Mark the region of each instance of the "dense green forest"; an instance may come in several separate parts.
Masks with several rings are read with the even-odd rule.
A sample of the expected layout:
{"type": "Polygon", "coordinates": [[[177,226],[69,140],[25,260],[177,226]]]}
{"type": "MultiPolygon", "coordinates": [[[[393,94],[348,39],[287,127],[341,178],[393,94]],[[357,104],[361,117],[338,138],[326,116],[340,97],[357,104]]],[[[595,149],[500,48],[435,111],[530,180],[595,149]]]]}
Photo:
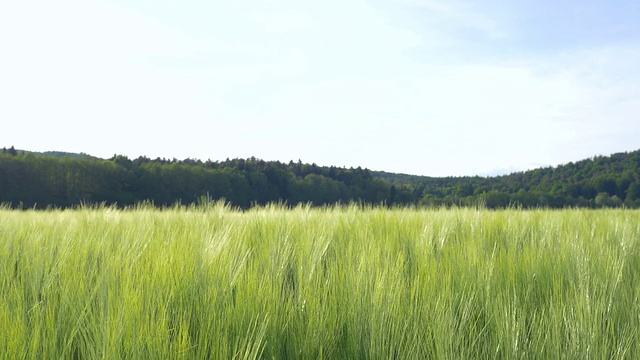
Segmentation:
{"type": "Polygon", "coordinates": [[[264,161],[256,158],[215,161],[137,158],[132,160],[118,154],[107,160],[86,155],[56,152],[38,153],[16,150],[12,147],[0,151],[0,202],[15,207],[36,208],[73,206],[83,203],[101,203],[125,206],[149,200],[157,205],[189,204],[206,195],[214,199],[224,198],[232,204],[243,208],[271,202],[285,202],[291,205],[308,202],[318,205],[357,201],[376,204],[399,205],[411,204],[434,206],[474,206],[480,204],[493,208],[512,206],[561,208],[566,207],[640,207],[640,151],[596,157],[555,167],[550,167],[496,177],[454,177],[440,178],[378,172],[357,168],[326,167],[298,162],[264,161]]]}
{"type": "Polygon", "coordinates": [[[369,170],[320,167],[314,164],[268,162],[257,159],[236,159],[217,162],[188,159],[184,160],[152,159],[141,157],[131,160],[124,156],[117,155],[108,160],[62,156],[41,156],[29,153],[18,154],[14,151],[7,150],[0,153],[0,202],[23,207],[66,207],[84,203],[103,203],[124,206],[150,200],[157,205],[187,204],[195,202],[201,197],[207,195],[214,199],[224,198],[232,204],[245,208],[255,204],[264,204],[272,202],[327,204],[356,201],[393,204],[397,202],[408,203],[412,201],[410,192],[398,191],[386,181],[372,177],[369,170]]]}
{"type": "Polygon", "coordinates": [[[596,156],[592,158],[555,167],[548,167],[496,177],[451,177],[441,178],[377,172],[372,172],[372,176],[386,180],[397,187],[411,189],[414,198],[418,197],[420,203],[432,205],[473,205],[480,199],[488,208],[495,208],[516,205],[527,207],[549,207],[553,208],[574,207],[640,207],[640,150],[631,152],[619,153],[608,156],[596,156]]]}

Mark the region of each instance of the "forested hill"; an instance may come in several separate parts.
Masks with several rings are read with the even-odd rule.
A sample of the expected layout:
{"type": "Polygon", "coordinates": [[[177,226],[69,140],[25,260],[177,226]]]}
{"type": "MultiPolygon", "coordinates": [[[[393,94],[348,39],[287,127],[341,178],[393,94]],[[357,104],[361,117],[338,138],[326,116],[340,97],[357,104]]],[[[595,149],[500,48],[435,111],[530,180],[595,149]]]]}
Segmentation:
{"type": "Polygon", "coordinates": [[[93,159],[97,160],[99,158],[89,155],[85,153],[75,153],[58,151],[54,151],[38,152],[16,149],[13,146],[9,148],[4,147],[0,152],[6,154],[18,155],[22,155],[31,154],[35,156],[63,157],[73,158],[80,159],[93,159]]]}
{"type": "Polygon", "coordinates": [[[298,161],[286,163],[260,160],[254,158],[217,161],[150,159],[143,156],[132,160],[122,156],[115,156],[110,159],[99,159],[85,154],[55,153],[32,153],[25,151],[17,151],[13,148],[0,151],[0,202],[16,207],[66,207],[84,203],[103,203],[124,206],[148,200],[158,205],[186,204],[195,202],[202,196],[207,195],[214,199],[223,198],[237,206],[244,207],[272,202],[285,202],[291,205],[310,202],[316,205],[361,201],[366,203],[409,204],[436,206],[465,205],[472,206],[483,204],[490,208],[513,206],[560,208],[570,206],[590,207],[617,206],[640,207],[640,151],[596,157],[574,163],[496,177],[456,177],[438,178],[376,172],[360,168],[323,167],[298,161]]]}
{"type": "Polygon", "coordinates": [[[640,150],[631,152],[619,153],[608,156],[596,156],[592,158],[555,167],[543,168],[494,177],[448,177],[442,178],[380,172],[372,172],[373,176],[389,181],[393,186],[410,188],[414,196],[420,198],[420,203],[432,205],[450,205],[454,204],[471,205],[482,199],[487,206],[492,208],[508,206],[512,204],[528,207],[550,207],[557,208],[570,206],[589,207],[615,206],[640,207],[640,150]]]}

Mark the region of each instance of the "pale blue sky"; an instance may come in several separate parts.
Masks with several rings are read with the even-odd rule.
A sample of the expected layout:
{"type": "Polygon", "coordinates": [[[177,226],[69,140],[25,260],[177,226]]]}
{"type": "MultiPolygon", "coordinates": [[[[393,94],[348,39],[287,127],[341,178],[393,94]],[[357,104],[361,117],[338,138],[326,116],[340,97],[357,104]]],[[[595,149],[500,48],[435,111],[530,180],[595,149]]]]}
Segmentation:
{"type": "Polygon", "coordinates": [[[640,147],[640,1],[529,1],[397,0],[249,1],[27,0],[1,2],[0,9],[0,145],[40,151],[51,150],[83,152],[103,157],[114,155],[213,159],[255,156],[266,160],[297,161],[435,176],[484,174],[558,164],[640,147]]]}

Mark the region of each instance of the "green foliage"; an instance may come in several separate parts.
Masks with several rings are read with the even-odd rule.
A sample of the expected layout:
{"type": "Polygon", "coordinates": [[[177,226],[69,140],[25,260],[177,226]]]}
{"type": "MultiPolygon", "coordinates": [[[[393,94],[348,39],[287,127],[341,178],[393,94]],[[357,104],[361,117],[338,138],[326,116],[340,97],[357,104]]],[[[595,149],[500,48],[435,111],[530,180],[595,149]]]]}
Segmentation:
{"type": "Polygon", "coordinates": [[[636,200],[640,199],[640,185],[636,182],[634,182],[629,184],[626,194],[626,199],[628,202],[632,202],[636,200]]]}
{"type": "Polygon", "coordinates": [[[288,164],[251,159],[236,159],[223,162],[204,162],[187,159],[182,161],[159,159],[153,160],[142,157],[132,160],[119,154],[108,160],[88,158],[54,157],[42,157],[29,154],[20,156],[0,155],[0,202],[27,207],[72,207],[83,203],[125,206],[145,202],[168,206],[176,203],[189,204],[206,194],[215,199],[225,199],[235,205],[247,208],[255,204],[285,202],[291,205],[310,202],[316,205],[343,203],[359,201],[375,204],[386,203],[390,205],[399,203],[408,204],[414,199],[404,188],[395,189],[393,196],[390,183],[373,178],[366,169],[324,168],[314,165],[288,164]]]}
{"type": "Polygon", "coordinates": [[[599,156],[594,158],[555,167],[544,168],[495,177],[456,177],[438,178],[379,172],[372,172],[373,176],[389,181],[392,185],[401,186],[413,193],[415,198],[424,204],[452,206],[485,202],[488,206],[501,208],[514,205],[530,208],[545,207],[555,208],[574,207],[615,207],[619,206],[638,207],[636,200],[640,199],[640,151],[614,154],[608,157],[599,156]],[[608,194],[608,200],[601,194],[608,194]]]}
{"type": "Polygon", "coordinates": [[[159,210],[143,205],[124,210],[101,206],[74,210],[26,211],[0,210],[0,346],[2,358],[161,359],[353,358],[408,359],[445,358],[536,358],[545,359],[638,358],[640,354],[640,213],[631,210],[495,211],[456,208],[451,210],[385,209],[357,205],[324,208],[267,206],[243,212],[201,197],[197,206],[159,210]]]}
{"type": "Polygon", "coordinates": [[[188,159],[182,160],[152,159],[141,157],[132,160],[123,155],[115,155],[108,160],[94,158],[87,155],[50,152],[41,154],[19,151],[14,156],[9,149],[0,153],[0,203],[8,203],[15,207],[72,207],[84,203],[117,205],[121,207],[148,201],[159,206],[170,206],[175,203],[189,204],[206,194],[215,199],[223,199],[243,208],[271,203],[285,203],[291,206],[309,203],[318,206],[340,203],[363,202],[371,204],[402,205],[416,204],[428,206],[475,206],[480,203],[490,208],[504,208],[515,206],[528,208],[603,207],[640,207],[640,151],[616,154],[609,157],[597,157],[552,168],[545,168],[496,177],[457,177],[437,178],[375,172],[360,168],[324,167],[292,161],[287,164],[276,161],[267,162],[256,158],[234,159],[217,162],[188,159]]]}

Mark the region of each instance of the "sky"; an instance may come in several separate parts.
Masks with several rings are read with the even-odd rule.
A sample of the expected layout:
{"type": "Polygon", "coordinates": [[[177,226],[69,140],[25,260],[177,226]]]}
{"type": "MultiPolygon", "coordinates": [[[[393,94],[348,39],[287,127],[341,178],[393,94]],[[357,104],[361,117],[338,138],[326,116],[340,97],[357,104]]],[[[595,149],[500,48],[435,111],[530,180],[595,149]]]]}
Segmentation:
{"type": "Polygon", "coordinates": [[[135,158],[139,156],[208,160],[255,157],[267,160],[294,161],[432,176],[492,175],[566,163],[590,157],[640,149],[640,2],[616,0],[321,0],[206,1],[202,0],[28,0],[0,2],[0,145],[28,150],[82,152],[105,158],[120,154],[135,158]]]}

